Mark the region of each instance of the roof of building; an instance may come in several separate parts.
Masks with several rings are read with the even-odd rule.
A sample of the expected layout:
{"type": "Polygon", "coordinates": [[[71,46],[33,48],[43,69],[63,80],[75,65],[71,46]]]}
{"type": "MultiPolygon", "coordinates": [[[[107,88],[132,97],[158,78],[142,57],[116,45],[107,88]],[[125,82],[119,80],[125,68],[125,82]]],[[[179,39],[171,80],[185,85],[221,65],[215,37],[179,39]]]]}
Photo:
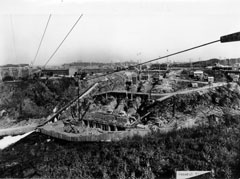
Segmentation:
{"type": "Polygon", "coordinates": [[[202,73],[204,72],[200,70],[196,70],[196,71],[193,72],[195,73],[202,73]]]}

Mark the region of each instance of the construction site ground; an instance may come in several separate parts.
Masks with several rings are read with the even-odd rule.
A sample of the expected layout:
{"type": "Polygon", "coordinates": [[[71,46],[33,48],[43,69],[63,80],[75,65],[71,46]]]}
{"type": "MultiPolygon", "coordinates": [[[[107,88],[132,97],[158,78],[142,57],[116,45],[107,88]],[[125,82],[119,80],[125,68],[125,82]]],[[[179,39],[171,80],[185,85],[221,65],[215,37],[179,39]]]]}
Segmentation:
{"type": "MultiPolygon", "coordinates": [[[[153,87],[148,81],[145,84],[144,92],[149,92],[150,89],[154,91],[154,89],[161,89],[161,91],[155,91],[156,94],[160,93],[164,95],[164,97],[157,99],[158,102],[162,103],[169,98],[177,95],[177,96],[196,92],[201,93],[206,93],[212,89],[222,86],[226,85],[226,83],[214,83],[210,86],[205,83],[207,82],[199,82],[205,85],[205,86],[197,88],[186,88],[186,85],[177,84],[181,81],[188,84],[192,81],[180,79],[181,70],[176,71],[172,71],[160,82],[162,83],[153,87]],[[178,88],[175,86],[178,85],[178,88]]],[[[31,129],[46,120],[46,118],[38,119],[33,119],[21,120],[19,123],[12,119],[9,119],[9,116],[0,117],[4,120],[0,120],[2,130],[0,130],[0,135],[10,134],[11,132],[7,133],[7,131],[18,131],[21,133],[21,131],[27,131],[31,129]],[[19,130],[13,130],[17,128],[19,130]]],[[[167,120],[167,122],[162,122],[162,126],[157,126],[157,128],[167,129],[171,129],[174,127],[180,128],[185,127],[190,127],[199,124],[199,118],[191,116],[186,116],[186,114],[179,114],[177,122],[175,119],[171,120],[167,120]]],[[[111,83],[117,89],[123,82],[127,75],[116,75],[104,80],[113,80],[111,83]],[[116,81],[116,79],[120,79],[121,82],[117,82],[120,84],[114,84],[114,80],[116,81]]],[[[93,112],[96,107],[96,104],[93,108],[93,112]]]]}

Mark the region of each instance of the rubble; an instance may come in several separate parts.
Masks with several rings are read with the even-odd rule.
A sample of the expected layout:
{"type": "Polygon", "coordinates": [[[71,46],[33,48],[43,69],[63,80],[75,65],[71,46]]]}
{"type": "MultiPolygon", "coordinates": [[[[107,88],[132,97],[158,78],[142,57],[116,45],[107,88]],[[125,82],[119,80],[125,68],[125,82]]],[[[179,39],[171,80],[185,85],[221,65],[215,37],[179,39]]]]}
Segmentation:
{"type": "Polygon", "coordinates": [[[6,115],[7,115],[7,111],[3,109],[3,110],[0,111],[0,117],[2,117],[6,115]]]}

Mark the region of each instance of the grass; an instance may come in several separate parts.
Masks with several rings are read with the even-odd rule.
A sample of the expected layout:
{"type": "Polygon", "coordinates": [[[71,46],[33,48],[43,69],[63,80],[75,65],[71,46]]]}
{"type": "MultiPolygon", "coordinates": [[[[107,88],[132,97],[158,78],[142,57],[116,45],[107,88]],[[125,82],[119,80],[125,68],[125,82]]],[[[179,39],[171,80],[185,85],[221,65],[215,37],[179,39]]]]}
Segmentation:
{"type": "MultiPolygon", "coordinates": [[[[49,142],[49,137],[38,133],[34,133],[12,146],[0,152],[0,177],[28,177],[30,176],[48,178],[142,178],[175,178],[175,170],[215,170],[215,178],[234,178],[239,177],[239,127],[236,123],[228,127],[224,125],[199,127],[192,129],[187,129],[172,132],[167,134],[153,133],[145,137],[136,136],[131,139],[125,139],[119,142],[105,143],[78,143],[68,142],[51,138],[49,142]]],[[[207,178],[212,178],[209,174],[207,178]]]]}

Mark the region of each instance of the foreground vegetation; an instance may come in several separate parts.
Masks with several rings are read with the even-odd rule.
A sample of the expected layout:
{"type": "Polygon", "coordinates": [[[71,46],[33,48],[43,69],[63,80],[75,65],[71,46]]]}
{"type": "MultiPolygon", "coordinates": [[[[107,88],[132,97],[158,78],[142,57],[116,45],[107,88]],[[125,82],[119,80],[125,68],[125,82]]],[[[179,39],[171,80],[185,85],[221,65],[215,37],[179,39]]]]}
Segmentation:
{"type": "MultiPolygon", "coordinates": [[[[240,102],[240,87],[229,86],[225,87],[217,88],[209,93],[185,95],[176,97],[175,102],[176,111],[185,115],[196,113],[204,113],[203,117],[207,118],[214,115],[218,122],[204,124],[195,128],[176,130],[166,134],[162,134],[159,132],[154,132],[144,137],[135,136],[131,139],[125,139],[119,142],[103,143],[80,143],[68,142],[52,138],[38,133],[34,133],[6,149],[0,152],[0,177],[31,177],[54,178],[143,178],[175,178],[175,172],[179,170],[209,170],[214,171],[213,175],[207,175],[200,178],[240,178],[240,116],[239,112],[240,102]],[[207,106],[212,110],[200,110],[207,106]]],[[[167,110],[173,106],[166,102],[164,106],[155,106],[163,115],[167,110]]],[[[30,92],[39,90],[39,94],[41,88],[30,90],[30,92]]],[[[48,100],[44,104],[51,104],[52,100],[48,100]]],[[[32,100],[35,95],[28,97],[32,100]]],[[[40,106],[42,101],[40,100],[38,104],[40,106]]],[[[43,100],[50,99],[45,97],[43,100]]],[[[48,89],[51,89],[49,85],[48,89]]],[[[46,90],[50,95],[50,92],[46,90]]]]}
{"type": "Polygon", "coordinates": [[[156,178],[175,178],[175,171],[180,170],[214,170],[214,176],[208,175],[202,178],[240,178],[240,164],[239,131],[240,127],[239,120],[234,120],[231,123],[214,126],[204,126],[195,128],[176,131],[166,134],[162,134],[155,132],[143,138],[137,136],[131,139],[126,139],[119,142],[109,143],[72,143],[55,139],[48,140],[49,137],[36,133],[32,134],[14,145],[0,152],[0,177],[32,177],[55,178],[156,178]]]}

